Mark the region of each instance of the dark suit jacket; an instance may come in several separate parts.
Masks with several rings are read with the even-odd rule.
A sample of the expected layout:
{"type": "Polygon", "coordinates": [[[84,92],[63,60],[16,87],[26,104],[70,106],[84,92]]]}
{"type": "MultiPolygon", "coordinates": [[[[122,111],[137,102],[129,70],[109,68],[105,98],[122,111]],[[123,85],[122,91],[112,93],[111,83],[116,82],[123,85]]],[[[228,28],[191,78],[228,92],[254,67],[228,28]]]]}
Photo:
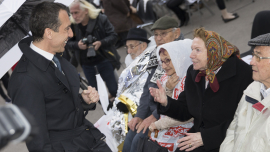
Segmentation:
{"type": "Polygon", "coordinates": [[[51,140],[49,135],[50,131],[60,131],[71,130],[80,126],[82,126],[85,120],[84,116],[84,112],[81,105],[82,100],[79,94],[79,77],[75,68],[66,60],[58,55],[64,75],[56,68],[53,63],[34,51],[29,47],[32,40],[30,37],[22,40],[19,44],[20,49],[22,50],[23,54],[11,76],[8,91],[9,96],[12,98],[13,103],[20,107],[25,108],[28,112],[34,116],[39,132],[37,136],[30,142],[27,145],[29,151],[41,151],[52,152],[52,147],[51,140]]]}
{"type": "Polygon", "coordinates": [[[215,94],[211,89],[208,84],[208,88],[204,90],[205,82],[201,80],[199,83],[195,82],[195,78],[199,71],[197,70],[193,70],[193,65],[190,66],[187,72],[187,75],[185,83],[185,89],[179,96],[178,101],[171,99],[173,98],[168,97],[168,103],[167,107],[164,107],[159,104],[158,105],[159,112],[173,118],[183,121],[189,120],[190,118],[194,117],[194,125],[189,132],[192,133],[201,132],[203,143],[205,145],[194,150],[194,152],[218,152],[220,146],[224,139],[226,135],[226,131],[228,127],[233,119],[233,117],[243,93],[246,88],[252,81],[252,72],[251,67],[235,56],[237,55],[232,55],[222,66],[222,67],[216,76],[220,86],[219,90],[215,94]]]}

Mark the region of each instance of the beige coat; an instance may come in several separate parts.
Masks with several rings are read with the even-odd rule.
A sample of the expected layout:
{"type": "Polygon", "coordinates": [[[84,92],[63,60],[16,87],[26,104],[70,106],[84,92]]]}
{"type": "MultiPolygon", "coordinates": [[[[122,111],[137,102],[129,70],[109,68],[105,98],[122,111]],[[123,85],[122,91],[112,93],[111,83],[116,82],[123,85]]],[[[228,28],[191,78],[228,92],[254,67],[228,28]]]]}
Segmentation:
{"type": "Polygon", "coordinates": [[[269,152],[270,150],[270,96],[269,96],[262,100],[261,99],[260,91],[261,83],[255,81],[250,84],[244,92],[235,114],[234,119],[231,123],[227,131],[225,140],[223,142],[220,148],[220,152],[269,152]],[[253,105],[251,102],[257,101],[262,102],[260,103],[265,107],[260,111],[252,107],[253,105]]]}

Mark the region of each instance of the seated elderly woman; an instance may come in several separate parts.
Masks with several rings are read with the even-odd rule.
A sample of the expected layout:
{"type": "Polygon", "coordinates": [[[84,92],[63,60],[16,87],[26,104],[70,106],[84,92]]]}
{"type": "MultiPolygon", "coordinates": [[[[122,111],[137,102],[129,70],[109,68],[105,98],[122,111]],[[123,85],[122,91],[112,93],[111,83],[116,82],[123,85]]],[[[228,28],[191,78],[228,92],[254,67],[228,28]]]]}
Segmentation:
{"type": "MultiPolygon", "coordinates": [[[[191,48],[192,40],[189,39],[185,39],[164,44],[158,47],[159,53],[157,54],[160,64],[166,73],[160,78],[160,81],[163,85],[166,91],[167,96],[169,96],[177,101],[179,95],[184,89],[185,80],[186,76],[186,72],[188,68],[192,63],[189,57],[191,52],[191,48]]],[[[153,132],[151,138],[159,142],[166,143],[166,145],[173,145],[169,147],[165,146],[170,151],[177,149],[177,140],[183,137],[185,132],[187,132],[193,125],[193,118],[183,122],[163,115],[161,115],[161,119],[151,124],[149,128],[152,132],[156,129],[160,130],[158,134],[159,138],[155,138],[153,132]]]]}
{"type": "Polygon", "coordinates": [[[252,71],[250,66],[243,61],[239,59],[239,50],[223,38],[218,33],[211,31],[206,31],[203,27],[195,30],[194,35],[194,39],[191,46],[192,50],[190,57],[193,63],[187,70],[184,92],[181,92],[177,100],[167,96],[165,90],[161,85],[160,82],[157,82],[160,89],[150,88],[150,93],[158,103],[158,111],[163,114],[181,121],[186,121],[193,117],[194,119],[194,126],[185,134],[186,136],[178,140],[179,145],[176,152],[182,151],[205,152],[218,152],[221,144],[225,137],[227,128],[232,120],[235,112],[244,90],[252,81],[252,71]]]}

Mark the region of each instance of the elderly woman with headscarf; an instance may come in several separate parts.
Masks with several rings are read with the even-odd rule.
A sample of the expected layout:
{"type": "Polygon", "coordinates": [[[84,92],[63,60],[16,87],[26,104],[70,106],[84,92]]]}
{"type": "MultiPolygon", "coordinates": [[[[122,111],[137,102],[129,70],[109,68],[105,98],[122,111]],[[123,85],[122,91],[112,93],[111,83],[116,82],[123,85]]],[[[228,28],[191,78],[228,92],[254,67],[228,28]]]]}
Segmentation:
{"type": "Polygon", "coordinates": [[[158,106],[158,110],[160,113],[179,120],[184,121],[194,118],[194,126],[185,134],[186,136],[178,140],[179,144],[176,151],[211,152],[218,152],[220,146],[226,135],[226,131],[232,120],[238,104],[245,89],[252,81],[252,71],[250,66],[243,61],[239,59],[239,51],[236,46],[232,45],[217,33],[212,31],[206,31],[203,27],[195,30],[194,35],[194,39],[191,46],[192,50],[190,57],[193,63],[188,69],[187,72],[184,91],[179,96],[177,100],[171,98],[166,96],[165,90],[158,81],[158,88],[160,89],[150,88],[151,95],[154,97],[155,101],[159,102],[158,106]]]}
{"type": "MultiPolygon", "coordinates": [[[[191,52],[191,48],[192,40],[188,39],[176,41],[161,45],[156,49],[158,50],[157,55],[160,64],[166,73],[160,78],[161,83],[162,83],[164,88],[166,88],[166,95],[172,98],[177,100],[179,95],[184,89],[186,74],[188,67],[192,64],[191,60],[189,56],[191,52]]],[[[151,124],[149,128],[152,132],[155,128],[156,129],[160,130],[158,136],[162,138],[155,138],[153,132],[151,137],[152,139],[163,143],[162,146],[169,145],[171,146],[166,146],[170,152],[178,147],[177,146],[176,141],[184,136],[184,132],[187,132],[193,125],[193,118],[186,121],[182,121],[176,120],[167,116],[161,115],[161,119],[151,124]]]]}

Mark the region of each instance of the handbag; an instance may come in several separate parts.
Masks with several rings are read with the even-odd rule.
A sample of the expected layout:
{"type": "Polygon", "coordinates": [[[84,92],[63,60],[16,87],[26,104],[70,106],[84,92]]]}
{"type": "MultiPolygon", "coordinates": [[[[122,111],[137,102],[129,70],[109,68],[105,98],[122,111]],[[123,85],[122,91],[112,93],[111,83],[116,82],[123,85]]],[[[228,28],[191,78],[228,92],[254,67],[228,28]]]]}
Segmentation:
{"type": "MultiPolygon", "coordinates": [[[[168,149],[159,145],[157,142],[150,139],[151,133],[150,129],[147,137],[141,138],[140,138],[138,142],[138,146],[137,151],[142,152],[168,152],[168,149]]],[[[158,134],[158,130],[155,129],[154,131],[155,133],[155,138],[157,138],[158,134]]]]}

